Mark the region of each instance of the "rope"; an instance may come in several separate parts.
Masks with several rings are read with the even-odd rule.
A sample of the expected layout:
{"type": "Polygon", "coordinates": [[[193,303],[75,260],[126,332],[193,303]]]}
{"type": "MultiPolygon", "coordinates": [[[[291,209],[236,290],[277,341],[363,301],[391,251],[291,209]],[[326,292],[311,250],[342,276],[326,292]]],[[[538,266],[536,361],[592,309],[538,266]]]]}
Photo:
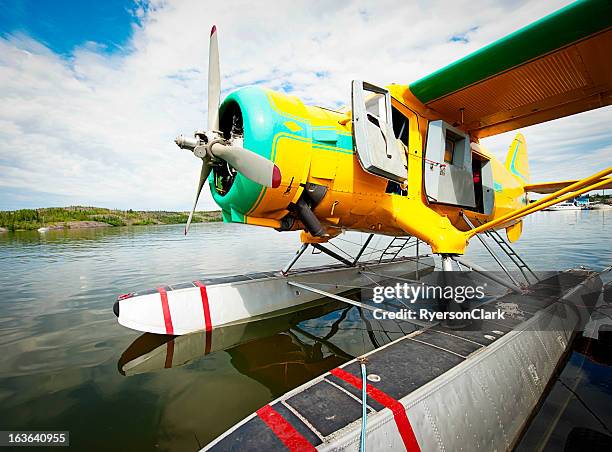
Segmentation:
{"type": "Polygon", "coordinates": [[[367,433],[366,429],[367,425],[367,392],[366,388],[367,384],[366,377],[367,379],[366,366],[366,358],[361,358],[360,360],[362,383],[362,419],[360,441],[360,452],[365,452],[366,448],[366,437],[367,433]]]}

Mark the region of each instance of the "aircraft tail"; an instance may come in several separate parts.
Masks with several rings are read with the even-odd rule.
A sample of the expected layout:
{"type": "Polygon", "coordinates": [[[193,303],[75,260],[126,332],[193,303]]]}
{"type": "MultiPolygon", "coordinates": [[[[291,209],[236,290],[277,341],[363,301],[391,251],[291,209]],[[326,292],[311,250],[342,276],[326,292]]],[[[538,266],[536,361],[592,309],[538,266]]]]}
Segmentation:
{"type": "Polygon", "coordinates": [[[530,180],[528,157],[526,142],[524,137],[521,133],[517,133],[509,148],[505,163],[505,166],[511,174],[517,178],[524,185],[528,184],[530,180]]]}

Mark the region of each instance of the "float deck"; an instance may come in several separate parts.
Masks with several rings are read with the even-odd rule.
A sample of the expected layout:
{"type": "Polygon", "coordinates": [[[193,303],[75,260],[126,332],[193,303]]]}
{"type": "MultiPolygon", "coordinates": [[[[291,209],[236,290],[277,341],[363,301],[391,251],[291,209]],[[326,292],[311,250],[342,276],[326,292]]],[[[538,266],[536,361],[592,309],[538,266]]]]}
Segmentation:
{"type": "MultiPolygon", "coordinates": [[[[595,302],[601,291],[601,281],[594,273],[581,270],[572,270],[557,274],[531,286],[528,295],[506,294],[482,306],[491,312],[502,306],[513,306],[515,315],[503,320],[484,320],[478,329],[456,330],[437,324],[418,330],[367,354],[367,401],[367,450],[509,450],[515,445],[557,367],[564,357],[581,316],[576,307],[595,302]]],[[[360,362],[355,359],[303,385],[262,407],[204,448],[211,451],[246,450],[355,450],[359,447],[362,408],[360,362]]]]}

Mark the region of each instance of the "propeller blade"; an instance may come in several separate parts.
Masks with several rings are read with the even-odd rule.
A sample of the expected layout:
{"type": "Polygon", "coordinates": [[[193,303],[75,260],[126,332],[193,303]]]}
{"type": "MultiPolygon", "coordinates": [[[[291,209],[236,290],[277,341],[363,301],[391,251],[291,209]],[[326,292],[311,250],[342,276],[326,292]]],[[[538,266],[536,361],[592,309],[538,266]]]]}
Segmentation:
{"type": "Polygon", "coordinates": [[[199,182],[195,200],[193,207],[186,224],[184,234],[187,235],[194,213],[195,212],[199,196],[202,190],[203,186],[205,182],[208,177],[212,167],[210,165],[207,160],[203,160],[201,169],[199,182]]]}
{"type": "Polygon", "coordinates": [[[208,79],[208,130],[219,131],[219,116],[220,94],[220,78],[219,55],[217,34],[216,25],[212,26],[210,38],[209,58],[208,79]]]}
{"type": "Polygon", "coordinates": [[[239,172],[249,179],[261,185],[274,188],[279,187],[281,180],[281,173],[278,167],[271,161],[251,151],[241,147],[218,144],[212,145],[212,153],[217,157],[226,161],[239,172]]]}

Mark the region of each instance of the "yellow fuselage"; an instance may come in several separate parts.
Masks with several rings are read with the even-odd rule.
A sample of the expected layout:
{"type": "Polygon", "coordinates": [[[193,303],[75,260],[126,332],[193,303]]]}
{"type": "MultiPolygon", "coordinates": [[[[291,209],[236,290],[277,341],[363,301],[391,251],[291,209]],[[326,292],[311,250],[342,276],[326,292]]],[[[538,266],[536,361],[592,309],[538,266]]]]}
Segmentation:
{"type": "MultiPolygon", "coordinates": [[[[480,147],[478,151],[482,157],[490,161],[495,185],[494,208],[491,214],[486,215],[460,207],[428,202],[424,192],[424,150],[429,120],[441,119],[434,112],[428,111],[415,100],[406,86],[390,85],[393,106],[409,119],[407,151],[408,182],[407,196],[385,193],[388,180],[364,171],[352,147],[351,114],[305,105],[296,97],[265,90],[271,113],[275,115],[274,126],[267,129],[271,137],[265,145],[272,148],[261,152],[275,162],[282,172],[281,186],[275,189],[260,187],[256,200],[246,211],[238,213],[217,193],[212,194],[224,210],[224,219],[281,229],[281,221],[289,212],[288,205],[297,202],[307,182],[327,187],[327,193],[313,210],[332,238],[344,229],[390,235],[412,235],[428,243],[435,253],[463,254],[467,243],[464,231],[470,229],[459,213],[464,212],[473,223],[490,221],[524,205],[526,200],[523,184],[496,158],[480,147]]],[[[510,228],[510,238],[519,238],[520,224],[504,224],[510,228]]],[[[254,114],[264,128],[269,115],[265,109],[254,114]]],[[[328,239],[302,233],[303,242],[320,242],[328,239]]],[[[299,222],[291,229],[304,229],[299,222]]]]}

